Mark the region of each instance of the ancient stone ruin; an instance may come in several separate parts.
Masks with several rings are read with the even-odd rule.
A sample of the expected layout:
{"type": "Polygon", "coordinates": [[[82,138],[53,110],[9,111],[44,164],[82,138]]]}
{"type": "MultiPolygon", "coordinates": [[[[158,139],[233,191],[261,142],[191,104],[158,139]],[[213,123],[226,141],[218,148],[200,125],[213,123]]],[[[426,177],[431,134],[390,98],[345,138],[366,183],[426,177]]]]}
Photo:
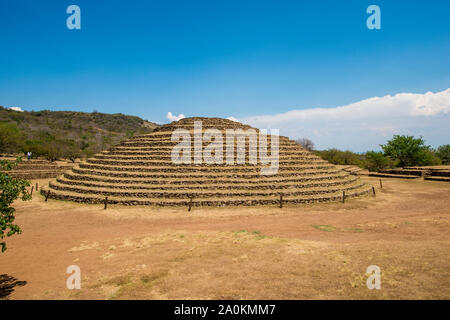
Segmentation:
{"type": "MultiPolygon", "coordinates": [[[[168,206],[208,206],[279,205],[281,195],[283,203],[309,203],[342,200],[344,192],[346,198],[359,196],[371,192],[371,188],[360,181],[359,177],[352,175],[321,159],[286,137],[279,136],[279,154],[277,162],[279,166],[276,174],[263,175],[260,170],[268,164],[250,163],[248,154],[252,143],[245,139],[245,163],[199,163],[195,161],[180,164],[174,163],[172,152],[179,141],[173,141],[173,132],[177,129],[185,129],[194,136],[194,122],[202,121],[202,134],[208,129],[217,129],[224,133],[228,129],[256,130],[259,135],[260,131],[234,121],[217,118],[186,118],[160,127],[150,134],[135,136],[110,149],[76,165],[59,177],[46,188],[42,188],[41,192],[53,199],[68,200],[85,203],[104,203],[107,196],[109,204],[168,206]]],[[[276,155],[271,148],[272,137],[268,136],[267,149],[270,157],[276,155]]],[[[234,148],[236,160],[242,146],[236,142],[234,148]]],[[[197,156],[192,142],[192,161],[197,156]]],[[[203,142],[201,147],[206,148],[211,142],[203,142]]],[[[223,155],[227,146],[223,145],[223,155]]]]}
{"type": "MultiPolygon", "coordinates": [[[[8,174],[16,178],[31,180],[40,179],[55,178],[62,174],[65,171],[73,167],[73,164],[70,163],[52,162],[46,160],[38,159],[27,160],[26,157],[22,161],[17,164],[12,170],[8,171],[8,174]]],[[[16,160],[16,157],[0,157],[0,160],[5,160],[12,161],[16,160]]]]}

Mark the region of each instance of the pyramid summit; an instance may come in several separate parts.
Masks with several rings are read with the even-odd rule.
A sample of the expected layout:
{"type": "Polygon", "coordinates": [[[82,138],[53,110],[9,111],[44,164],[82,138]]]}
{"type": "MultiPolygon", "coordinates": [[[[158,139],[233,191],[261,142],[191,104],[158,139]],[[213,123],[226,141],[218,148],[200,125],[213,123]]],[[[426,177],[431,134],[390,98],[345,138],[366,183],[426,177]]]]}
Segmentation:
{"type": "Polygon", "coordinates": [[[50,191],[49,198],[88,203],[103,203],[108,196],[108,203],[127,205],[183,206],[191,202],[195,206],[254,205],[277,204],[282,194],[284,203],[306,203],[330,201],[342,199],[343,191],[347,197],[354,197],[368,193],[370,189],[356,177],[342,170],[304,149],[295,142],[272,131],[267,135],[265,131],[256,129],[234,121],[218,118],[193,117],[185,118],[157,128],[149,134],[135,136],[78,164],[40,191],[45,194],[50,191]]]}
{"type": "MultiPolygon", "coordinates": [[[[196,119],[193,124],[193,140],[191,133],[192,131],[187,128],[179,128],[172,131],[171,138],[171,142],[180,141],[178,144],[172,147],[171,156],[172,162],[176,164],[200,164],[204,163],[209,164],[223,164],[225,155],[225,161],[227,165],[240,164],[248,164],[255,165],[259,162],[261,165],[270,164],[270,167],[261,166],[260,170],[261,174],[268,175],[273,175],[278,172],[279,164],[279,130],[271,130],[270,140],[271,144],[270,156],[267,149],[268,143],[268,136],[266,131],[258,131],[253,128],[241,128],[238,126],[230,124],[221,130],[216,128],[209,128],[203,131],[203,120],[196,119]]],[[[212,125],[211,121],[206,121],[207,125],[212,125]]]]}

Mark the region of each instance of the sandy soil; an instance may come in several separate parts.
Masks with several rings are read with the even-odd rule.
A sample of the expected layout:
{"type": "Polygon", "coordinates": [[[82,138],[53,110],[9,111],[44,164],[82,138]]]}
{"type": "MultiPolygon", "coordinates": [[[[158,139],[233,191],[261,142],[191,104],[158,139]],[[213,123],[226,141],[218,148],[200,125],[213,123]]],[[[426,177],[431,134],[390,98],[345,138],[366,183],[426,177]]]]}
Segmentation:
{"type": "Polygon", "coordinates": [[[16,221],[24,232],[7,239],[8,250],[0,256],[0,299],[389,299],[450,299],[450,183],[418,180],[383,179],[383,190],[379,189],[379,178],[362,178],[376,187],[376,196],[350,200],[345,203],[333,203],[301,206],[234,208],[195,208],[189,213],[186,208],[158,208],[110,206],[104,211],[102,205],[87,205],[51,200],[47,202],[35,192],[32,202],[16,202],[17,216],[16,221]],[[81,290],[66,289],[66,268],[71,265],[78,265],[81,270],[81,290]],[[369,290],[366,285],[368,265],[378,265],[381,269],[381,290],[369,290]]]}

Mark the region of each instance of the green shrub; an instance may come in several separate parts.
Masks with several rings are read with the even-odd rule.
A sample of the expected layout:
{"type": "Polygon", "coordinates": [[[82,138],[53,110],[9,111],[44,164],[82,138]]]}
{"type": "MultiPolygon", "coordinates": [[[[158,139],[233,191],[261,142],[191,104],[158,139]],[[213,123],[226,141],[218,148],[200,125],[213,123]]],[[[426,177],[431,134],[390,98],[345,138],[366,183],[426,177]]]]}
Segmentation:
{"type": "Polygon", "coordinates": [[[364,166],[370,171],[377,171],[388,168],[391,168],[395,166],[395,162],[389,157],[385,156],[382,152],[368,151],[365,155],[366,160],[364,166]]]}
{"type": "Polygon", "coordinates": [[[21,149],[23,142],[23,135],[15,124],[11,123],[4,123],[0,122],[0,152],[10,153],[14,153],[21,149]]]}
{"type": "Polygon", "coordinates": [[[445,164],[450,164],[450,144],[445,144],[447,145],[443,145],[437,148],[436,153],[437,157],[439,157],[442,163],[445,164]]]}
{"type": "Polygon", "coordinates": [[[436,154],[433,150],[429,149],[430,150],[423,150],[420,156],[420,160],[418,161],[418,165],[423,166],[430,166],[443,164],[441,160],[436,154]]]}
{"type": "Polygon", "coordinates": [[[14,201],[20,197],[23,201],[32,199],[26,188],[30,186],[30,182],[26,180],[14,178],[8,175],[8,171],[12,169],[21,159],[19,158],[13,162],[4,160],[0,160],[0,238],[1,251],[3,252],[7,249],[5,239],[15,234],[20,234],[21,230],[18,225],[14,224],[15,216],[14,214],[15,210],[11,205],[14,201]]]}
{"type": "Polygon", "coordinates": [[[323,159],[333,164],[342,165],[354,165],[362,167],[364,166],[364,155],[357,154],[350,151],[342,151],[334,148],[326,150],[318,151],[314,151],[315,154],[319,156],[323,159]]]}

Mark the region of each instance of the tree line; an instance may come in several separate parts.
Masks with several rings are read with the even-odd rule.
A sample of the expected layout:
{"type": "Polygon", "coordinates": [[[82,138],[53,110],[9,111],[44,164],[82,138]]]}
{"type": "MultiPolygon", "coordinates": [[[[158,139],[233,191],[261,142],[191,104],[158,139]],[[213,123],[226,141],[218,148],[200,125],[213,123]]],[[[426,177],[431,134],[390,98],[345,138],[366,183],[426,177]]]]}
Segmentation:
{"type": "Polygon", "coordinates": [[[418,166],[428,166],[446,164],[450,164],[450,144],[442,145],[435,149],[427,145],[422,137],[416,138],[414,136],[400,135],[395,135],[388,141],[384,145],[380,145],[382,151],[368,151],[364,153],[355,153],[348,150],[344,151],[333,148],[325,150],[314,150],[314,144],[311,140],[306,138],[299,139],[295,140],[306,149],[311,151],[325,160],[338,165],[355,165],[373,171],[378,171],[384,169],[399,167],[418,166]]]}

